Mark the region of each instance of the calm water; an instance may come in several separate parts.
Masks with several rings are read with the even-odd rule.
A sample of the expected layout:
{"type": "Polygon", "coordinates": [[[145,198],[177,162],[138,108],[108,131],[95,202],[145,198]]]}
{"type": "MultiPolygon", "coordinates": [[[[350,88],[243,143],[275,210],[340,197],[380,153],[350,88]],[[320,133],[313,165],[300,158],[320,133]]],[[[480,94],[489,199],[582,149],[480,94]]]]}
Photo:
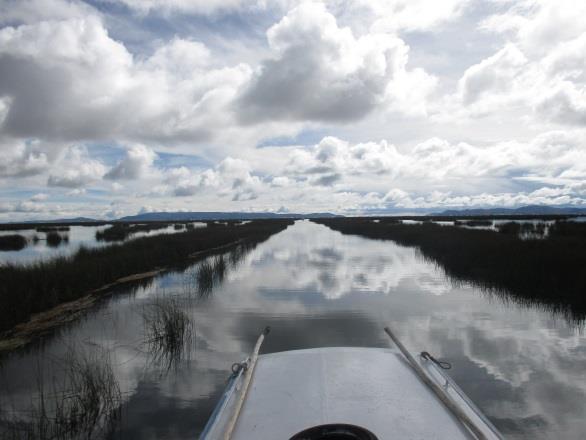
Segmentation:
{"type": "Polygon", "coordinates": [[[470,285],[453,285],[437,267],[420,259],[414,250],[385,242],[345,236],[313,223],[299,222],[239,258],[235,255],[225,277],[208,295],[198,299],[193,288],[194,269],[162,276],[151,285],[112,297],[88,316],[26,352],[7,357],[0,371],[0,392],[4,409],[26,407],[40,369],[48,376],[55,374],[50,366],[72,347],[108,349],[125,398],[121,427],[115,438],[132,439],[193,439],[201,431],[225,385],[230,365],[246,357],[265,324],[273,327],[262,351],[266,352],[324,346],[389,346],[382,327],[389,324],[412,352],[426,350],[453,363],[452,377],[508,438],[546,438],[583,439],[586,432],[586,339],[580,330],[544,310],[502,303],[470,285]],[[191,352],[171,370],[155,360],[144,344],[143,309],[159,297],[173,297],[183,305],[195,323],[195,338],[191,352]]]}
{"type": "MultiPolygon", "coordinates": [[[[105,225],[101,226],[71,226],[69,231],[58,232],[60,235],[69,237],[69,242],[61,242],[60,246],[52,247],[48,245],[45,239],[46,233],[42,232],[38,232],[34,229],[10,231],[0,231],[0,235],[13,235],[18,234],[28,239],[29,243],[24,249],[16,251],[4,251],[0,250],[0,265],[8,263],[24,264],[52,258],[59,256],[68,256],[74,254],[82,246],[89,248],[93,248],[109,246],[115,242],[98,241],[95,237],[97,232],[110,227],[112,225],[105,225]],[[32,239],[36,235],[40,240],[34,244],[32,239]]],[[[175,230],[172,224],[165,228],[148,231],[142,231],[131,235],[127,240],[133,239],[146,236],[184,232],[185,230],[175,230]]],[[[194,227],[202,227],[207,224],[195,222],[194,227]]]]}

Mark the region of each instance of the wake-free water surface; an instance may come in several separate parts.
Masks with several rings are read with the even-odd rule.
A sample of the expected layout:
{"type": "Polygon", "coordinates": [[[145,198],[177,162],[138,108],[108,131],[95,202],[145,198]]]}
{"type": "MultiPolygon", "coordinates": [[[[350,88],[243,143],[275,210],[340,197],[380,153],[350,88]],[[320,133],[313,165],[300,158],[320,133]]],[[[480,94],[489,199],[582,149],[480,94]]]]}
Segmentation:
{"type": "Polygon", "coordinates": [[[1,409],[24,408],[30,401],[40,369],[49,377],[54,363],[73,347],[108,349],[124,398],[121,421],[113,438],[136,439],[193,439],[200,433],[226,383],[231,364],[246,358],[262,328],[268,324],[273,328],[263,347],[263,353],[326,346],[389,346],[382,327],[389,324],[412,353],[425,350],[452,363],[451,376],[507,438],[582,438],[586,429],[586,386],[584,367],[586,360],[586,340],[580,328],[538,307],[519,306],[512,302],[506,304],[471,285],[454,285],[435,264],[424,261],[413,248],[400,247],[389,241],[375,241],[341,234],[307,221],[301,221],[238,258],[232,258],[224,278],[204,294],[194,286],[196,266],[184,272],[165,274],[146,287],[113,296],[85,317],[47,340],[5,358],[0,369],[1,409]],[[157,362],[144,343],[143,309],[160,297],[174,297],[192,319],[195,332],[191,349],[173,367],[157,362]]]}

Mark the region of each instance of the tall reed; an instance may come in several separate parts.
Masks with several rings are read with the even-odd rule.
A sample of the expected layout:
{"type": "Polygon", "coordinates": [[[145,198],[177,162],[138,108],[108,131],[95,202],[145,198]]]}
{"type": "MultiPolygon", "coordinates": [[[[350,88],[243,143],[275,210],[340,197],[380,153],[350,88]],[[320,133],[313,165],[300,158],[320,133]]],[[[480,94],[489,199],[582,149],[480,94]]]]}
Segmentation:
{"type": "Polygon", "coordinates": [[[71,351],[58,365],[59,373],[52,376],[50,384],[46,384],[42,372],[39,372],[37,379],[37,388],[29,408],[24,411],[9,412],[5,411],[0,420],[0,438],[7,440],[24,439],[28,440],[75,439],[104,439],[114,428],[120,417],[120,407],[122,399],[119,385],[113,371],[109,354],[103,350],[89,353],[71,351]]]}
{"type": "Polygon", "coordinates": [[[551,227],[548,235],[541,239],[521,239],[519,232],[523,230],[523,226],[510,226],[502,227],[507,233],[501,233],[489,230],[478,230],[453,226],[442,226],[431,223],[415,225],[400,225],[382,220],[377,224],[366,218],[338,218],[334,219],[319,219],[314,221],[346,234],[358,235],[370,238],[392,240],[402,245],[417,247],[425,258],[440,264],[448,275],[457,280],[471,282],[503,298],[515,299],[518,303],[541,305],[562,314],[572,321],[583,322],[586,318],[586,270],[586,224],[567,222],[558,222],[551,227]]]}
{"type": "Polygon", "coordinates": [[[191,255],[241,241],[260,242],[286,228],[292,221],[280,220],[261,220],[237,226],[225,225],[216,225],[206,228],[197,228],[174,234],[167,234],[138,238],[122,244],[114,244],[106,247],[90,249],[81,247],[74,255],[35,262],[28,265],[8,264],[0,267],[0,332],[11,328],[18,323],[28,319],[30,315],[50,308],[64,302],[74,300],[118,279],[130,275],[150,271],[157,268],[192,264],[191,255]]]}
{"type": "Polygon", "coordinates": [[[190,353],[194,337],[194,329],[192,320],[183,309],[182,305],[178,299],[168,298],[159,298],[144,307],[142,312],[145,334],[145,342],[149,351],[155,363],[163,365],[167,371],[172,367],[177,365],[186,353],[190,353]]]}

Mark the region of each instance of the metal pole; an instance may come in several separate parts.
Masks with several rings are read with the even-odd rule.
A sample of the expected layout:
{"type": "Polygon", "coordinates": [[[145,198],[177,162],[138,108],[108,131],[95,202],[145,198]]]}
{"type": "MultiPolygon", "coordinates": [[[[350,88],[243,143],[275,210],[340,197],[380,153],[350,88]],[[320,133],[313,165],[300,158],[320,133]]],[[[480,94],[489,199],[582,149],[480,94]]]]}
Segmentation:
{"type": "Polygon", "coordinates": [[[487,438],[477,425],[469,418],[467,414],[463,412],[461,408],[454,404],[450,398],[446,394],[443,389],[430,379],[420,366],[406,349],[397,337],[392,332],[389,327],[385,327],[384,330],[406,358],[413,369],[419,377],[435,394],[440,400],[453,414],[467,428],[473,433],[478,440],[487,440],[487,438]]]}
{"type": "Polygon", "coordinates": [[[224,440],[229,440],[231,437],[235,427],[249,387],[254,371],[255,366],[258,358],[258,354],[265,337],[270,331],[270,327],[267,326],[257,340],[251,358],[250,364],[246,370],[242,392],[241,393],[234,412],[229,422],[224,435],[224,440]]]}

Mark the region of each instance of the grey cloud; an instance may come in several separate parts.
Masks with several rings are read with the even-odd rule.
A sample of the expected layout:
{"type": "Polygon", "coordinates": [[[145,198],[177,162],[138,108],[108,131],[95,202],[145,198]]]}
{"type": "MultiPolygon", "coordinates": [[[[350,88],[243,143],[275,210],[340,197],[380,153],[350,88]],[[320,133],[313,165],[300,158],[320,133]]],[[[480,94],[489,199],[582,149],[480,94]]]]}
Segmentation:
{"type": "Polygon", "coordinates": [[[324,186],[330,186],[337,182],[342,178],[341,174],[337,173],[331,173],[333,174],[328,174],[321,176],[313,181],[314,184],[324,186]]]}
{"type": "Polygon", "coordinates": [[[0,163],[0,177],[27,177],[41,174],[47,170],[49,166],[48,156],[45,153],[37,151],[27,151],[27,148],[24,148],[20,151],[16,151],[17,154],[12,156],[5,155],[0,163]]]}
{"type": "Polygon", "coordinates": [[[126,157],[118,163],[118,164],[105,174],[104,178],[109,180],[130,179],[137,179],[144,176],[152,165],[157,155],[153,151],[146,147],[140,145],[134,147],[127,151],[126,157]]]}
{"type": "Polygon", "coordinates": [[[536,106],[536,111],[541,115],[548,119],[564,124],[580,126],[586,126],[586,98],[572,87],[567,86],[565,87],[562,86],[539,102],[536,106]]]}
{"type": "Polygon", "coordinates": [[[241,113],[241,119],[248,123],[272,119],[295,120],[348,121],[362,118],[375,108],[385,85],[379,85],[369,89],[357,74],[337,79],[328,78],[327,66],[324,67],[323,54],[308,53],[307,48],[294,48],[285,53],[280,60],[265,62],[261,74],[244,93],[237,104],[241,113]]]}
{"type": "Polygon", "coordinates": [[[328,13],[322,4],[306,3],[289,12],[287,16],[268,31],[269,44],[275,54],[275,58],[267,60],[262,64],[260,73],[242,94],[237,103],[241,120],[247,123],[269,120],[287,120],[348,121],[361,119],[381,104],[385,98],[387,87],[398,72],[406,73],[407,49],[402,40],[388,35],[369,35],[356,39],[348,28],[339,28],[333,15],[328,13]]]}

